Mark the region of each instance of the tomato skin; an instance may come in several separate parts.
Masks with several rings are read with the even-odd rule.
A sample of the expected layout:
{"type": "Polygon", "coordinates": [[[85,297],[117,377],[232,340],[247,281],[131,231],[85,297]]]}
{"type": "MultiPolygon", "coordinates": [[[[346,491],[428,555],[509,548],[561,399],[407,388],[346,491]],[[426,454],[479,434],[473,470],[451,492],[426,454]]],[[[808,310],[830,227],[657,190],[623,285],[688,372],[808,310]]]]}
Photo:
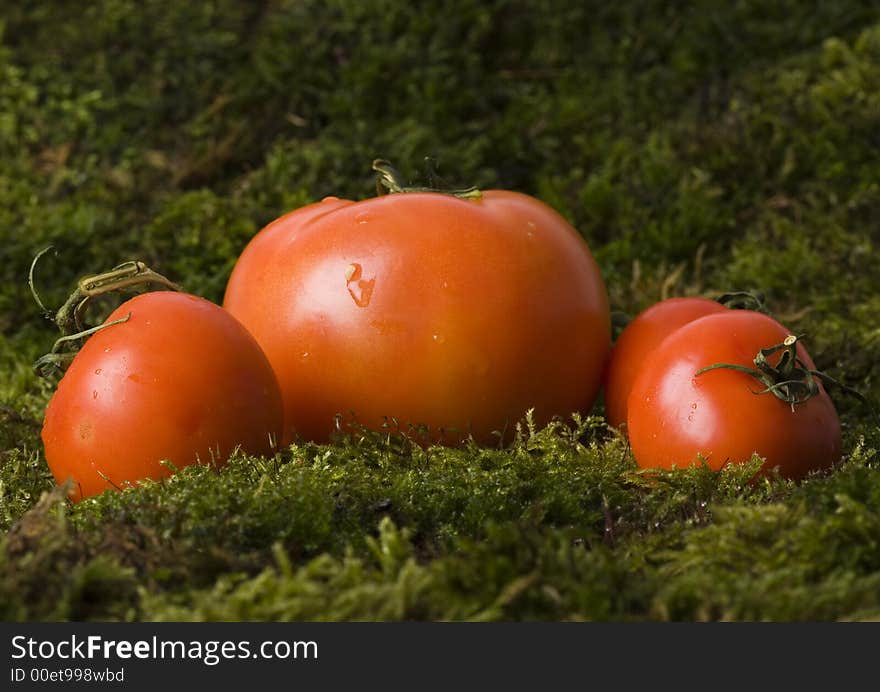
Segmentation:
{"type": "Polygon", "coordinates": [[[131,315],[127,322],[110,326],[89,337],[66,371],[46,409],[42,435],[47,462],[59,485],[69,478],[74,479],[73,501],[147,478],[160,479],[173,473],[161,460],[168,460],[178,469],[198,461],[223,465],[236,446],[253,455],[271,454],[270,435],[277,442],[281,432],[283,411],[279,387],[266,357],[246,329],[220,307],[194,295],[166,291],[141,294],[123,303],[107,318],[108,322],[131,315]]]}
{"type": "Polygon", "coordinates": [[[637,315],[625,328],[614,343],[604,377],[604,399],[607,421],[611,427],[619,428],[626,423],[628,397],[639,370],[646,357],[670,334],[682,326],[698,318],[728,309],[716,301],[699,297],[677,297],[663,300],[650,306],[637,315]]]}
{"type": "MultiPolygon", "coordinates": [[[[780,344],[790,332],[770,317],[750,310],[729,310],[692,321],[674,332],[647,358],[634,383],[628,402],[627,428],[633,453],[638,465],[648,468],[686,467],[697,460],[699,453],[714,471],[731,462],[746,462],[755,452],[766,459],[762,472],[777,467],[784,478],[801,479],[811,471],[829,468],[841,458],[841,434],[840,423],[832,401],[820,383],[820,393],[792,409],[791,405],[770,394],[755,394],[765,387],[748,374],[728,369],[717,369],[694,376],[699,369],[718,363],[727,363],[753,367],[753,359],[760,349],[780,344]]],[[[816,369],[806,350],[798,342],[797,355],[811,369],[816,369]]]]}
{"type": "Polygon", "coordinates": [[[509,191],[484,191],[477,200],[436,193],[407,192],[354,202],[331,198],[285,215],[257,234],[241,255],[228,282],[224,306],[254,333],[276,370],[285,400],[285,439],[328,440],[336,415],[353,413],[359,423],[375,429],[391,418],[405,429],[408,424],[428,426],[433,440],[452,442],[468,432],[481,442],[498,442],[492,431],[509,429],[532,407],[537,421],[592,408],[610,345],[610,315],[604,282],[586,243],[558,213],[532,197],[509,191]]]}

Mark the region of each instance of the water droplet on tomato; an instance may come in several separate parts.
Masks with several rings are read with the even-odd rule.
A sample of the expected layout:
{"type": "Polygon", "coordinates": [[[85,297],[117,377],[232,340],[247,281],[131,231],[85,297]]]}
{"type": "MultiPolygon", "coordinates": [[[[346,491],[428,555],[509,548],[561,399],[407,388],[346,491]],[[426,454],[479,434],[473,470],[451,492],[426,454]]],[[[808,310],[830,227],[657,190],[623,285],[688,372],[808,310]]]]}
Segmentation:
{"type": "Polygon", "coordinates": [[[98,397],[98,392],[97,390],[93,390],[93,399],[97,399],[98,397]]]}
{"type": "Polygon", "coordinates": [[[96,368],[94,372],[96,375],[100,375],[102,371],[102,369],[100,368],[96,368]]]}
{"type": "Polygon", "coordinates": [[[372,220],[372,216],[365,212],[359,212],[355,217],[355,221],[359,224],[365,224],[372,220]]]}
{"type": "Polygon", "coordinates": [[[441,334],[432,334],[432,339],[435,343],[442,344],[445,342],[445,337],[441,334]]]}

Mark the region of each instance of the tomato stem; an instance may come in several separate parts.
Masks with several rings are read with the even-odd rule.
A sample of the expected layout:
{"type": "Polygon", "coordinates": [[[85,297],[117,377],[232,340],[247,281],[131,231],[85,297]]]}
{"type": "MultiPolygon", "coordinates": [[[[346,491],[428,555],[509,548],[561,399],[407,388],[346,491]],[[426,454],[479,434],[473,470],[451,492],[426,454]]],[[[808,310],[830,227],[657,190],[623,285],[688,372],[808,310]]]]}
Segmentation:
{"type": "Polygon", "coordinates": [[[180,291],[181,287],[139,261],[125,262],[104,273],[86,276],[79,281],[74,291],[54,315],[47,309],[37,293],[34,282],[34,271],[37,261],[50,250],[50,246],[38,253],[31,264],[28,281],[33,297],[47,318],[52,319],[61,333],[50,351],[34,363],[34,368],[40,375],[47,377],[54,372],[63,372],[72,360],[77,351],[76,345],[83,339],[101,330],[127,321],[130,316],[89,328],[85,326],[83,320],[86,309],[95,298],[113,292],[148,284],[157,284],[169,290],[180,291]]]}
{"type": "Polygon", "coordinates": [[[85,310],[93,299],[105,294],[150,283],[158,284],[169,290],[180,291],[181,287],[146,266],[142,261],[129,261],[101,274],[86,276],[79,281],[76,289],[56,313],[55,321],[63,335],[81,333],[84,329],[82,320],[85,310]]]}
{"type": "Polygon", "coordinates": [[[866,398],[856,390],[839,382],[825,373],[808,367],[797,355],[797,344],[805,335],[796,336],[789,333],[781,343],[759,350],[753,361],[755,367],[751,367],[728,363],[717,363],[700,369],[695,373],[695,377],[716,369],[727,369],[745,373],[753,377],[764,385],[764,389],[752,393],[759,395],[770,393],[791,406],[793,412],[798,404],[802,404],[820,393],[819,381],[827,385],[832,385],[855,397],[864,404],[872,408],[866,398]],[[768,358],[782,351],[775,365],[771,364],[768,358]]]}
{"type": "Polygon", "coordinates": [[[797,344],[801,337],[790,334],[779,344],[759,350],[754,359],[754,368],[728,363],[719,363],[702,368],[695,373],[695,377],[716,369],[730,369],[751,375],[764,385],[764,389],[753,393],[757,394],[770,393],[790,405],[793,412],[797,404],[803,404],[821,391],[815,379],[815,371],[809,368],[801,361],[796,352],[797,344]],[[768,357],[779,352],[783,351],[775,365],[770,364],[768,357]]]}
{"type": "Polygon", "coordinates": [[[56,340],[50,352],[40,357],[33,366],[37,373],[44,377],[48,377],[54,372],[63,373],[76,354],[76,350],[65,352],[61,350],[68,344],[72,343],[112,326],[126,322],[130,319],[132,313],[128,313],[125,317],[86,329],[78,333],[63,336],[56,340]]]}
{"type": "Polygon", "coordinates": [[[34,279],[34,271],[37,263],[43,256],[53,249],[54,246],[50,245],[37,253],[31,263],[28,276],[28,286],[35,301],[44,315],[48,319],[52,319],[52,314],[42,301],[36,289],[34,279]]]}
{"type": "Polygon", "coordinates": [[[417,192],[431,192],[445,194],[465,199],[481,198],[481,191],[475,187],[471,187],[459,189],[445,189],[434,187],[426,187],[408,186],[404,184],[402,176],[399,172],[389,161],[382,159],[375,159],[372,164],[372,169],[378,173],[376,183],[378,195],[417,192]]]}
{"type": "Polygon", "coordinates": [[[722,294],[713,300],[730,309],[745,309],[768,314],[765,303],[765,297],[762,292],[742,291],[733,291],[722,294]]]}

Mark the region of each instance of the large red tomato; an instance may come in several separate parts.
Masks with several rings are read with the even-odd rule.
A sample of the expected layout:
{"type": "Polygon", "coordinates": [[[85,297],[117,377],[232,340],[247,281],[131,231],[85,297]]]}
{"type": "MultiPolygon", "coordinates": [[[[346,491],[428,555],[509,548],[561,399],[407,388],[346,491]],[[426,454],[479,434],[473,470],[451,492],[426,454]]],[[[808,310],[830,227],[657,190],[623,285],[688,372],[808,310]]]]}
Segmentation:
{"type": "Polygon", "coordinates": [[[768,316],[749,310],[727,310],[691,321],[668,336],[645,360],[629,394],[627,427],[634,457],[641,467],[666,468],[689,466],[702,456],[712,469],[719,469],[727,463],[748,461],[755,452],[766,460],[763,469],[778,467],[781,475],[799,480],[812,470],[827,469],[841,458],[841,427],[835,408],[819,379],[804,376],[816,367],[801,343],[791,336],[788,347],[763,352],[767,372],[779,371],[779,377],[764,374],[765,382],[748,373],[727,367],[704,370],[710,366],[722,364],[761,371],[754,362],[760,351],[783,344],[790,335],[787,329],[768,316]],[[785,362],[796,365],[789,373],[785,362]],[[814,388],[814,395],[806,397],[810,388],[814,388]],[[775,389],[782,398],[767,389],[775,389]]]}
{"type": "Polygon", "coordinates": [[[165,460],[180,468],[198,461],[223,465],[236,446],[255,455],[269,454],[281,435],[283,413],[280,391],[271,367],[255,340],[241,324],[219,306],[192,295],[167,291],[144,293],[125,302],[108,317],[107,323],[130,316],[126,321],[109,326],[91,336],[75,356],[46,409],[42,435],[47,461],[58,483],[74,479],[73,500],[90,496],[112,487],[120,488],[146,478],[157,479],[172,474],[165,460]]]}
{"type": "Polygon", "coordinates": [[[725,310],[724,306],[717,301],[699,297],[677,297],[660,301],[642,311],[628,324],[614,343],[606,370],[604,381],[604,400],[607,421],[613,427],[621,427],[627,420],[627,402],[633,383],[644,360],[670,334],[682,326],[700,317],[725,310]]]}
{"type": "Polygon", "coordinates": [[[538,422],[593,407],[610,344],[610,317],[607,295],[600,271],[583,239],[557,212],[528,195],[507,191],[485,191],[477,197],[465,199],[434,192],[410,192],[386,195],[358,202],[329,198],[285,215],[262,230],[245,249],[231,274],[223,305],[247,327],[262,346],[278,375],[285,403],[285,439],[327,440],[337,414],[374,429],[391,419],[402,427],[427,425],[432,440],[453,441],[469,433],[482,442],[494,441],[493,432],[511,428],[532,407],[538,422]]]}

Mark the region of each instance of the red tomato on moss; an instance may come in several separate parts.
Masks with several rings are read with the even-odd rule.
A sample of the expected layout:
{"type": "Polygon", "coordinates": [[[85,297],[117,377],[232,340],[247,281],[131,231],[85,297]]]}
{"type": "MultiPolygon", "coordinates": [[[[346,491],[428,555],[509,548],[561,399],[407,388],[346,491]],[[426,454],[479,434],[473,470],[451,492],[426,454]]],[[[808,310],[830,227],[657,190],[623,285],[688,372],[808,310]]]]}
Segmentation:
{"type": "Polygon", "coordinates": [[[627,401],[640,367],[650,353],[654,351],[666,337],[682,326],[698,318],[728,309],[717,301],[699,297],[676,297],[661,301],[647,308],[636,316],[620,334],[613,346],[604,378],[604,401],[607,421],[613,427],[620,427],[627,421],[627,401]]]}
{"type": "MultiPolygon", "coordinates": [[[[627,428],[633,454],[640,467],[653,468],[685,467],[697,461],[699,454],[715,471],[728,463],[745,462],[756,453],[766,460],[761,470],[777,468],[784,477],[800,479],[812,471],[831,468],[841,457],[841,429],[835,407],[820,381],[816,381],[817,393],[802,403],[790,404],[768,392],[758,394],[767,387],[747,373],[722,367],[697,374],[701,369],[721,363],[753,368],[757,352],[784,342],[789,330],[768,316],[748,310],[727,310],[691,321],[668,336],[645,360],[629,394],[627,428]]],[[[816,369],[802,343],[795,342],[796,354],[807,370],[816,369]]],[[[780,352],[766,358],[771,365],[776,365],[780,352]]]]}
{"type": "Polygon", "coordinates": [[[531,196],[507,191],[486,191],[473,200],[432,192],[395,193],[358,202],[330,198],[283,216],[257,234],[239,258],[227,286],[224,306],[254,334],[277,372],[285,404],[285,439],[328,440],[337,413],[375,430],[391,419],[402,427],[428,425],[432,440],[453,441],[468,433],[483,442],[497,441],[492,432],[508,430],[532,407],[540,424],[554,416],[589,411],[594,404],[610,344],[610,315],[606,290],[598,267],[586,243],[558,213],[531,196]]]}
{"type": "Polygon", "coordinates": [[[166,460],[179,468],[198,462],[222,465],[237,446],[254,455],[270,454],[282,430],[282,403],[278,384],[270,365],[257,343],[241,324],[219,306],[192,295],[167,291],[144,293],[125,302],[108,317],[107,323],[130,315],[128,321],[110,326],[89,337],[63,376],[46,410],[42,435],[48,465],[59,484],[72,477],[74,484],[72,499],[76,500],[148,478],[157,479],[169,476],[173,471],[161,461],[166,460]]]}

